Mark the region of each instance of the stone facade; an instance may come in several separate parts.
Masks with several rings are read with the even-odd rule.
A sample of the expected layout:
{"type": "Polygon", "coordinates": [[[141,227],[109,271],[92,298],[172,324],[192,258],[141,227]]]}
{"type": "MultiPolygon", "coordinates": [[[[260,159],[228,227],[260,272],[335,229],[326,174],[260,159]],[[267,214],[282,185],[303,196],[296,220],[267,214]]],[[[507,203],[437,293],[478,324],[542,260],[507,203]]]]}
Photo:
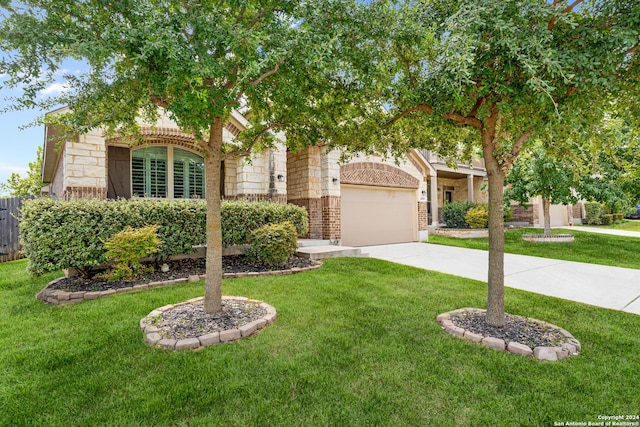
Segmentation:
{"type": "MultiPolygon", "coordinates": [[[[467,176],[459,179],[443,178],[438,178],[438,192],[439,202],[441,205],[445,203],[445,191],[452,191],[453,202],[465,202],[469,200],[469,189],[467,176]]],[[[482,177],[477,176],[473,178],[473,200],[477,203],[484,204],[488,203],[488,194],[487,187],[482,177]]]]}
{"type": "MultiPolygon", "coordinates": [[[[342,205],[341,184],[415,191],[415,228],[420,231],[426,230],[429,224],[429,197],[436,193],[441,206],[445,187],[452,187],[454,201],[466,200],[469,196],[469,185],[473,185],[474,199],[479,202],[487,200],[482,177],[459,173],[460,179],[442,178],[430,179],[436,172],[418,152],[411,152],[403,159],[389,159],[378,155],[358,156],[345,163],[341,163],[339,151],[328,151],[324,146],[313,146],[297,152],[290,152],[282,142],[271,149],[252,154],[249,158],[224,158],[221,188],[224,198],[297,204],[306,208],[309,216],[309,234],[303,237],[317,239],[340,240],[342,234],[341,223],[342,205]],[[438,187],[431,192],[431,184],[436,182],[438,187]]],[[[140,147],[130,148],[129,142],[117,136],[106,138],[101,130],[97,129],[63,145],[61,153],[44,160],[50,162],[49,192],[63,199],[82,197],[105,198],[113,196],[108,187],[111,166],[109,160],[110,147],[115,147],[112,162],[125,162],[120,182],[124,186],[130,178],[125,177],[127,153],[140,147]]],[[[161,115],[156,124],[141,123],[141,135],[145,141],[145,145],[178,147],[197,154],[202,152],[195,146],[193,136],[181,132],[167,115],[161,115]]],[[[245,118],[235,111],[223,131],[224,141],[229,142],[249,125],[245,118]]],[[[166,196],[172,197],[173,189],[166,196]]]]}

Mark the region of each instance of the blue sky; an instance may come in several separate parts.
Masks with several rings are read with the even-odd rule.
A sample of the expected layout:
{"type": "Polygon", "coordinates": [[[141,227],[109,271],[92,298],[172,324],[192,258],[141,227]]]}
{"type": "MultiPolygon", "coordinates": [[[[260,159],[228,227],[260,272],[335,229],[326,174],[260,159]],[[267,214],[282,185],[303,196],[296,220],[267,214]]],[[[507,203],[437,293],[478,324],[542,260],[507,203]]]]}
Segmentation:
{"type": "MultiPolygon", "coordinates": [[[[14,111],[0,114],[0,183],[4,183],[13,171],[25,176],[29,162],[33,162],[36,158],[37,147],[43,145],[44,139],[44,127],[41,125],[31,126],[21,130],[39,117],[43,116],[47,111],[34,109],[32,110],[14,111]]],[[[62,64],[62,69],[56,74],[57,80],[49,85],[40,93],[41,97],[55,96],[64,90],[64,80],[63,75],[69,73],[78,74],[87,69],[86,65],[73,61],[68,61],[62,64]]],[[[0,75],[0,111],[9,104],[7,98],[20,95],[20,91],[16,89],[8,89],[1,86],[5,76],[0,75]]]]}

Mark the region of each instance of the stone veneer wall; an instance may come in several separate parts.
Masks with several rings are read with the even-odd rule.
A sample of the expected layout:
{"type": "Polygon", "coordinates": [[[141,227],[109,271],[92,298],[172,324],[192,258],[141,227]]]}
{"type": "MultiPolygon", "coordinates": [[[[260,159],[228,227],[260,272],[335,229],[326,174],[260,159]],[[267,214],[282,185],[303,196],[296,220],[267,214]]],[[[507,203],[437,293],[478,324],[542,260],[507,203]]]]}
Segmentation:
{"type": "Polygon", "coordinates": [[[323,239],[323,206],[321,186],[321,149],[318,147],[310,147],[296,152],[288,152],[286,165],[287,173],[287,197],[288,203],[303,207],[307,210],[309,222],[309,233],[302,237],[313,239],[323,239]]]}
{"type": "Polygon", "coordinates": [[[57,196],[65,200],[76,198],[94,197],[102,199],[106,198],[107,189],[106,180],[107,175],[106,154],[106,142],[97,129],[84,135],[79,136],[78,141],[67,141],[61,162],[64,168],[63,191],[57,196]]]}

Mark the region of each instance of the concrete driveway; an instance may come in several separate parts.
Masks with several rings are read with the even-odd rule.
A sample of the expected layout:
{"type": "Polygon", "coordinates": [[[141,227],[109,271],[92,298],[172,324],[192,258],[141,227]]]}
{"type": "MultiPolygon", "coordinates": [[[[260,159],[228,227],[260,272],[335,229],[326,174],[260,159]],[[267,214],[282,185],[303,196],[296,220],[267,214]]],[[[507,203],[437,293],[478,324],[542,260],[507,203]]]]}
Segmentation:
{"type": "MultiPolygon", "coordinates": [[[[619,310],[640,315],[640,270],[606,266],[511,254],[505,254],[505,286],[611,309],[619,310]]],[[[488,251],[460,248],[424,243],[405,243],[398,244],[362,247],[362,251],[371,257],[425,269],[432,270],[486,282],[488,271],[488,251]]]]}

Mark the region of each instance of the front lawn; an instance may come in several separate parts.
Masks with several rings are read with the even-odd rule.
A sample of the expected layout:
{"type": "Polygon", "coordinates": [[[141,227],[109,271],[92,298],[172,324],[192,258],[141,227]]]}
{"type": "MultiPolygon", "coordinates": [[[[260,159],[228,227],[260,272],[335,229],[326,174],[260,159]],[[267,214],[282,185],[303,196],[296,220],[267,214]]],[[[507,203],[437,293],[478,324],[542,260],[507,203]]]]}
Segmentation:
{"type": "Polygon", "coordinates": [[[261,333],[246,339],[193,352],[167,352],[145,346],[137,322],[156,307],[189,299],[203,294],[203,282],[189,283],[142,292],[122,294],[65,307],[48,306],[33,297],[55,274],[35,279],[24,274],[25,261],[0,264],[0,425],[237,426],[395,425],[466,426],[540,426],[569,421],[597,421],[597,415],[639,414],[640,402],[637,380],[640,376],[640,316],[592,307],[506,288],[506,311],[547,321],[568,329],[583,344],[582,354],[561,362],[546,363],[496,351],[445,334],[435,322],[436,315],[456,308],[485,306],[486,285],[480,282],[370,259],[339,259],[326,261],[321,270],[288,276],[224,280],[224,295],[241,295],[266,301],[277,308],[280,318],[261,333]]]}
{"type": "MultiPolygon", "coordinates": [[[[640,269],[640,238],[626,237],[592,233],[577,230],[557,229],[552,230],[552,234],[574,234],[575,240],[571,243],[535,243],[523,241],[521,237],[524,234],[540,234],[544,230],[529,228],[505,230],[505,253],[527,255],[571,261],[622,267],[640,269]]],[[[480,238],[466,239],[429,235],[428,242],[431,243],[475,249],[488,250],[488,238],[480,238]]]]}
{"type": "MultiPolygon", "coordinates": [[[[640,232],[640,220],[626,220],[626,219],[621,222],[609,225],[584,225],[587,227],[591,227],[607,229],[622,230],[629,231],[633,231],[640,232]]],[[[581,226],[577,226],[578,228],[581,226]]]]}

